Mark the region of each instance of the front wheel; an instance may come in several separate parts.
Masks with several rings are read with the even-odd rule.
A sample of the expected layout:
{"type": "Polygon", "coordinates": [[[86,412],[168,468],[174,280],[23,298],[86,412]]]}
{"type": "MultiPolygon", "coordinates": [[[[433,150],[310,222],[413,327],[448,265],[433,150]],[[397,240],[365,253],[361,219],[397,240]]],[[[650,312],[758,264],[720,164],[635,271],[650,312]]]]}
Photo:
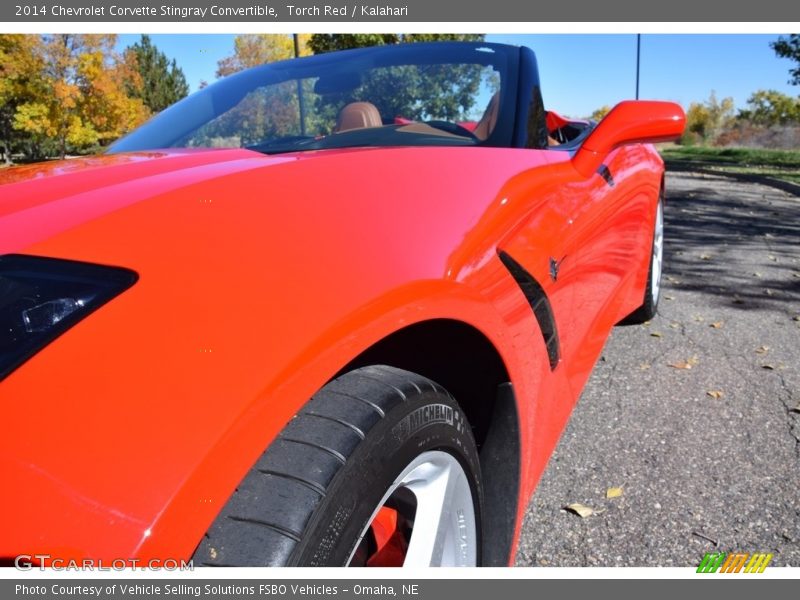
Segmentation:
{"type": "Polygon", "coordinates": [[[479,566],[482,494],[478,456],[471,430],[459,406],[442,387],[419,375],[386,366],[370,366],[347,373],[322,388],[287,425],[254,466],[214,522],[193,556],[196,563],[213,566],[479,566]]]}

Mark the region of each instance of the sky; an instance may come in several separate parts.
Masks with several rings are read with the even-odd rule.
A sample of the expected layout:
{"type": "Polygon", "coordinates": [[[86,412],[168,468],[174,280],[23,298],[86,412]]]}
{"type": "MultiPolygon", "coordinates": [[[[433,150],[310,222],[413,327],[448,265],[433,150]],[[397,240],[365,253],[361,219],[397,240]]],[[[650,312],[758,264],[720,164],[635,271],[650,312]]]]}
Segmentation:
{"type": "MultiPolygon", "coordinates": [[[[768,44],[779,36],[760,34],[645,34],[641,36],[640,98],[677,101],[685,107],[691,102],[706,100],[713,90],[719,98],[732,97],[737,108],[743,108],[752,92],[761,89],[773,89],[792,95],[800,94],[800,87],[788,85],[791,61],[777,57],[768,44]]],[[[540,34],[532,35],[488,34],[487,41],[529,46],[537,55],[543,94],[547,108],[572,117],[587,116],[599,107],[635,97],[636,71],[636,34],[540,34]]],[[[153,41],[170,59],[174,58],[183,70],[192,91],[196,91],[201,80],[213,83],[218,60],[233,53],[234,34],[151,34],[153,41]]],[[[121,34],[117,48],[121,49],[139,40],[139,35],[121,34]]]]}

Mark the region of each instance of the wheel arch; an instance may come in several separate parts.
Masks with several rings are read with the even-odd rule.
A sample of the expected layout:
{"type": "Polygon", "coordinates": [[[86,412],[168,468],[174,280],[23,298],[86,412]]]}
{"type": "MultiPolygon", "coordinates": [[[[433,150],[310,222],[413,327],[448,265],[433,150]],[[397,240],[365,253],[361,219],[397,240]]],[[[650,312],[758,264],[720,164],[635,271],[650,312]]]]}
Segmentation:
{"type": "Polygon", "coordinates": [[[483,564],[487,566],[506,566],[512,558],[513,541],[517,517],[521,471],[520,425],[516,401],[508,372],[501,355],[489,339],[477,329],[465,322],[448,319],[435,319],[416,323],[394,332],[363,351],[343,367],[334,377],[364,366],[379,364],[388,365],[417,373],[440,384],[452,394],[463,410],[472,428],[478,446],[484,487],[484,532],[482,546],[483,564]]]}

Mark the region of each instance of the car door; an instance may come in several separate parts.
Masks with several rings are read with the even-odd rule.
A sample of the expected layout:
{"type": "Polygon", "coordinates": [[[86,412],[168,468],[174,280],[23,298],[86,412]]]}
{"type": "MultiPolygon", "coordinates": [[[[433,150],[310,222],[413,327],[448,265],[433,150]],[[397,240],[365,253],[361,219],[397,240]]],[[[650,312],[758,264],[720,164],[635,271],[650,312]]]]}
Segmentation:
{"type": "Polygon", "coordinates": [[[635,176],[636,152],[623,147],[610,153],[597,172],[586,180],[565,185],[562,192],[571,221],[573,242],[575,249],[571,266],[572,288],[572,305],[567,324],[572,331],[575,353],[571,357],[567,367],[570,384],[574,390],[582,389],[601,351],[611,329],[622,316],[622,291],[632,280],[632,275],[642,259],[643,233],[648,212],[647,195],[638,184],[635,176]]]}

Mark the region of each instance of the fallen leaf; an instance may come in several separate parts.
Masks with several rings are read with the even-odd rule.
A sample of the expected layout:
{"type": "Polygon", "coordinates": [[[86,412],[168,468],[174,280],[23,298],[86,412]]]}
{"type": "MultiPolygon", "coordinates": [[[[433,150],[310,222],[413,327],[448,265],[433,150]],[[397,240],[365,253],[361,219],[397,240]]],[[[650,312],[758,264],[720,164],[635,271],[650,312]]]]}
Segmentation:
{"type": "Polygon", "coordinates": [[[623,495],[623,487],[609,487],[606,492],[606,498],[609,499],[618,497],[623,495]]]}
{"type": "Polygon", "coordinates": [[[668,295],[666,295],[663,297],[667,300],[674,300],[674,296],[668,295]]]}
{"type": "Polygon", "coordinates": [[[668,366],[676,369],[689,370],[691,369],[699,363],[699,359],[696,354],[686,360],[673,363],[669,363],[668,366]]]}
{"type": "Polygon", "coordinates": [[[770,260],[774,262],[777,262],[777,257],[773,255],[769,255],[768,258],[770,260]]]}
{"type": "Polygon", "coordinates": [[[704,254],[706,253],[702,254],[701,253],[700,258],[703,260],[711,260],[712,256],[709,254],[704,254]]]}
{"type": "Polygon", "coordinates": [[[680,324],[678,323],[672,323],[668,326],[671,328],[676,329],[680,327],[680,324]]]}
{"type": "Polygon", "coordinates": [[[698,315],[693,317],[694,321],[698,322],[702,322],[704,321],[704,317],[700,315],[698,315]]]}
{"type": "Polygon", "coordinates": [[[724,394],[723,391],[719,390],[710,390],[712,391],[707,391],[706,394],[712,398],[716,399],[720,399],[724,394]]]}
{"type": "Polygon", "coordinates": [[[672,368],[685,370],[689,370],[692,369],[693,364],[691,364],[687,361],[678,361],[680,362],[673,363],[669,363],[668,366],[672,368]]]}
{"type": "Polygon", "coordinates": [[[793,317],[793,320],[796,321],[800,322],[800,315],[797,315],[793,317]]]}
{"type": "Polygon", "coordinates": [[[766,287],[764,291],[767,296],[772,296],[776,293],[771,289],[767,288],[766,287]]]}
{"type": "Polygon", "coordinates": [[[763,345],[761,346],[755,350],[755,353],[760,354],[766,354],[770,349],[770,347],[763,345]]]}
{"type": "Polygon", "coordinates": [[[758,272],[754,272],[753,274],[756,278],[760,278],[762,277],[762,273],[758,272]]]}
{"type": "Polygon", "coordinates": [[[793,412],[800,413],[800,403],[797,403],[799,404],[792,409],[790,409],[790,412],[793,412]]]}
{"type": "Polygon", "coordinates": [[[579,503],[574,503],[567,506],[566,505],[566,509],[578,515],[582,518],[586,518],[594,514],[594,510],[590,507],[579,503]]]}
{"type": "Polygon", "coordinates": [[[648,363],[640,363],[639,367],[641,371],[642,370],[647,370],[651,368],[651,365],[648,363]]]}
{"type": "Polygon", "coordinates": [[[662,334],[661,333],[657,331],[654,331],[650,333],[650,336],[653,337],[661,338],[662,336],[662,334]]]}
{"type": "Polygon", "coordinates": [[[724,323],[723,321],[718,321],[710,324],[709,326],[713,328],[718,329],[722,328],[724,323]]]}
{"type": "Polygon", "coordinates": [[[765,364],[761,365],[762,369],[769,370],[775,370],[775,368],[773,365],[769,364],[765,364]]]}
{"type": "Polygon", "coordinates": [[[740,305],[746,303],[741,298],[737,297],[735,297],[732,302],[734,303],[732,304],[738,304],[740,305]]]}
{"type": "Polygon", "coordinates": [[[672,276],[667,276],[666,279],[670,282],[678,284],[680,283],[680,280],[672,276]]]}

